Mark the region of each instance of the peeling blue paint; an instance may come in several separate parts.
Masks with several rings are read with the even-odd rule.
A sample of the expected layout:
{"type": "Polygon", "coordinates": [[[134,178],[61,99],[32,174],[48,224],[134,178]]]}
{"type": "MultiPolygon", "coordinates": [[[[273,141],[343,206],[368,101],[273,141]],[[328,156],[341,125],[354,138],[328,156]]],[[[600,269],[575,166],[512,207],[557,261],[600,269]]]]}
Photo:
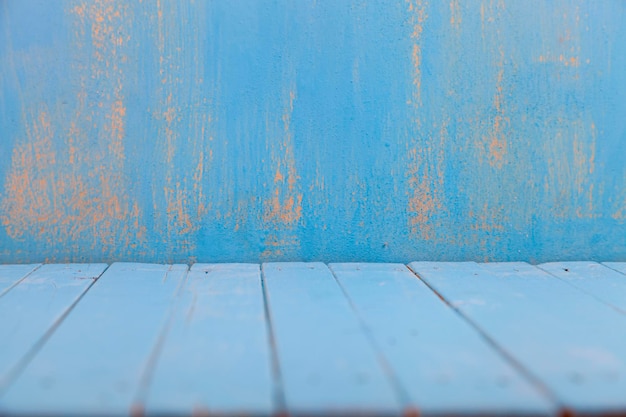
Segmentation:
{"type": "Polygon", "coordinates": [[[146,262],[312,260],[330,261],[485,260],[541,262],[556,259],[626,260],[626,60],[626,3],[616,0],[597,3],[582,0],[538,1],[304,1],[154,2],[65,0],[61,2],[5,0],[0,6],[0,262],[132,260],[146,262]]]}

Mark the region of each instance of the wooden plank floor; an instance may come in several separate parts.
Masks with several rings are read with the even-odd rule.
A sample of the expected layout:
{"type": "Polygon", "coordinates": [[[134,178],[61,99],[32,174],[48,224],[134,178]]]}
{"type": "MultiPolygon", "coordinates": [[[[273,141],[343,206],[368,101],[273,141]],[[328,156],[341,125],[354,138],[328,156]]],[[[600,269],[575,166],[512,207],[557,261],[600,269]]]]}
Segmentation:
{"type": "Polygon", "coordinates": [[[561,262],[533,266],[525,263],[460,263],[414,262],[405,264],[354,264],[290,263],[165,265],[137,264],[0,265],[0,416],[249,415],[479,415],[569,416],[574,415],[626,415],[626,263],[561,262]]]}

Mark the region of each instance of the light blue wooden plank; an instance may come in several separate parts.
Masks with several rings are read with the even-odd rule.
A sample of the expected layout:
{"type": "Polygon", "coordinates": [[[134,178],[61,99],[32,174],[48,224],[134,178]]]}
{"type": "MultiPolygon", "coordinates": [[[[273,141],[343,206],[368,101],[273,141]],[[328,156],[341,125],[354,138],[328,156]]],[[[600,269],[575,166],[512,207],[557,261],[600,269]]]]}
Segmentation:
{"type": "Polygon", "coordinates": [[[8,414],[52,414],[63,415],[106,414],[127,414],[133,403],[149,357],[187,270],[187,265],[156,265],[117,263],[112,265],[90,289],[43,348],[0,400],[0,410],[8,414]]]}
{"type": "Polygon", "coordinates": [[[18,284],[21,279],[23,279],[42,264],[22,264],[20,265],[0,265],[0,297],[7,293],[11,288],[18,284]]]}
{"type": "Polygon", "coordinates": [[[598,263],[594,262],[553,262],[538,265],[538,267],[597,298],[597,299],[610,305],[626,315],[626,276],[620,272],[598,263]]]}
{"type": "MultiPolygon", "coordinates": [[[[58,264],[54,265],[44,265],[28,276],[0,299],[0,395],[28,361],[62,319],[70,308],[106,268],[106,264],[58,264]]],[[[36,267],[12,269],[19,275],[36,267]]]]}
{"type": "Polygon", "coordinates": [[[263,278],[271,317],[274,338],[279,360],[287,411],[291,413],[358,412],[397,412],[401,409],[398,393],[394,391],[389,376],[384,371],[373,347],[367,338],[357,318],[329,269],[323,263],[265,263],[263,267],[263,278]]]}
{"type": "Polygon", "coordinates": [[[626,262],[604,262],[603,264],[608,267],[621,273],[626,275],[626,262]]]}
{"type": "Polygon", "coordinates": [[[165,342],[160,353],[147,395],[145,408],[148,414],[186,415],[201,413],[270,415],[273,410],[273,388],[270,347],[265,320],[264,303],[259,264],[195,264],[188,275],[187,283],[179,301],[165,342]]]}
{"type": "Polygon", "coordinates": [[[613,412],[626,410],[626,317],[604,304],[542,270],[525,263],[496,263],[492,264],[415,262],[409,266],[432,287],[535,376],[539,378],[560,400],[562,404],[579,412],[613,412]]]}
{"type": "Polygon", "coordinates": [[[538,415],[551,413],[555,408],[555,403],[544,395],[488,345],[483,338],[402,264],[331,264],[330,267],[389,364],[406,394],[408,406],[426,414],[471,414],[476,415],[517,413],[538,415]]]}

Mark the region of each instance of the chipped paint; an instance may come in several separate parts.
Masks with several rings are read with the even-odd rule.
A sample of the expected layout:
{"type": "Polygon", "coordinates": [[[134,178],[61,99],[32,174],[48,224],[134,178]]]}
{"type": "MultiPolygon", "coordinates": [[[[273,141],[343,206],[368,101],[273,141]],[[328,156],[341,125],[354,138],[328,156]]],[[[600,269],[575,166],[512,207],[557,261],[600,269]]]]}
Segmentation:
{"type": "MultiPolygon", "coordinates": [[[[580,42],[582,33],[585,30],[583,26],[584,22],[584,18],[581,14],[580,6],[578,4],[573,7],[568,7],[555,13],[554,18],[562,22],[562,29],[551,38],[547,43],[546,50],[538,56],[537,60],[539,63],[557,65],[574,69],[578,68],[582,64],[589,65],[591,62],[590,58],[581,58],[582,50],[580,42]]],[[[573,77],[577,78],[578,74],[574,72],[573,77]]]]}
{"type": "Polygon", "coordinates": [[[449,4],[450,14],[450,24],[453,29],[457,30],[460,28],[462,21],[461,6],[458,0],[451,0],[449,4]]]}
{"type": "MultiPolygon", "coordinates": [[[[509,121],[503,109],[504,92],[503,91],[504,66],[502,57],[499,68],[496,85],[496,90],[493,101],[495,115],[491,132],[488,138],[489,160],[490,164],[498,168],[502,168],[507,150],[507,143],[504,132],[507,126],[509,121]]],[[[501,58],[504,54],[500,51],[501,58]]]]}
{"type": "Polygon", "coordinates": [[[411,30],[412,52],[411,57],[413,73],[413,84],[411,105],[415,124],[414,137],[407,145],[407,153],[409,166],[406,175],[408,192],[407,221],[412,237],[428,241],[435,238],[437,224],[433,222],[433,215],[443,210],[441,199],[443,184],[443,174],[441,167],[444,158],[443,145],[446,139],[447,132],[444,124],[440,132],[440,141],[432,137],[428,137],[423,125],[422,78],[422,53],[423,43],[422,36],[427,18],[427,4],[422,1],[410,1],[408,9],[411,30]]]}
{"type": "Polygon", "coordinates": [[[148,6],[147,13],[154,22],[153,42],[157,55],[158,74],[156,90],[156,104],[154,114],[156,132],[155,157],[163,167],[161,172],[156,173],[153,185],[153,203],[156,208],[156,226],[164,229],[168,242],[168,252],[192,253],[196,247],[194,236],[200,228],[202,219],[210,211],[205,186],[213,156],[211,145],[214,119],[212,114],[195,110],[206,105],[212,98],[203,96],[199,92],[204,83],[203,66],[197,58],[200,54],[202,41],[198,35],[182,37],[187,19],[200,18],[193,15],[189,4],[157,1],[148,6]],[[193,132],[195,139],[191,142],[184,132],[193,132]],[[187,146],[194,152],[187,158],[187,146]],[[158,209],[164,204],[164,210],[158,209]]]}
{"type": "Polygon", "coordinates": [[[2,203],[6,210],[2,221],[10,237],[23,239],[27,236],[42,242],[78,242],[83,239],[89,241],[92,249],[100,248],[105,253],[115,250],[118,244],[141,244],[144,228],[139,223],[140,212],[137,205],[130,202],[128,196],[118,194],[124,186],[124,148],[126,111],[123,85],[124,77],[122,63],[125,59],[121,52],[124,43],[128,38],[127,31],[129,22],[123,8],[114,2],[96,1],[78,4],[69,11],[76,20],[75,33],[76,47],[79,52],[84,48],[90,48],[92,60],[89,66],[78,63],[75,68],[80,87],[76,94],[78,105],[74,116],[69,123],[59,117],[57,109],[42,109],[33,114],[32,106],[23,109],[27,127],[26,137],[17,139],[22,144],[14,149],[11,168],[4,187],[9,190],[2,203]],[[100,93],[97,100],[87,102],[91,84],[104,83],[112,89],[100,93]],[[100,125],[95,124],[95,138],[86,133],[93,131],[88,122],[100,118],[105,122],[100,125]],[[67,148],[56,145],[67,136],[67,148]],[[124,236],[114,236],[120,229],[124,236]],[[87,39],[91,39],[91,46],[87,46],[87,39]]]}
{"type": "Polygon", "coordinates": [[[596,138],[597,134],[594,122],[586,122],[581,119],[573,119],[568,117],[558,120],[559,125],[549,151],[552,155],[544,189],[554,197],[555,215],[561,218],[568,218],[573,214],[578,218],[597,218],[598,214],[595,205],[600,190],[596,190],[593,178],[596,167],[596,138]]]}
{"type": "Polygon", "coordinates": [[[27,127],[27,141],[13,150],[11,169],[4,186],[6,194],[2,206],[2,223],[8,235],[14,239],[22,239],[26,235],[30,233],[42,234],[59,223],[60,219],[55,216],[54,200],[58,184],[53,169],[56,165],[56,154],[52,147],[52,138],[54,134],[48,113],[42,110],[33,120],[31,126],[27,127]]]}
{"type": "Polygon", "coordinates": [[[430,177],[424,177],[420,179],[413,178],[409,180],[409,185],[413,188],[414,192],[413,196],[409,200],[409,211],[413,214],[409,221],[412,227],[413,233],[420,233],[423,239],[432,239],[433,230],[432,226],[428,223],[433,212],[436,208],[436,203],[433,197],[433,191],[430,186],[430,177]]]}
{"type": "Polygon", "coordinates": [[[427,18],[426,9],[426,3],[421,0],[409,0],[408,2],[409,22],[412,30],[411,34],[412,46],[412,50],[411,57],[413,65],[413,104],[414,102],[416,107],[421,105],[421,88],[422,78],[421,67],[422,55],[421,38],[424,28],[424,24],[427,18]]]}
{"type": "Polygon", "coordinates": [[[295,165],[293,145],[293,135],[290,126],[294,103],[296,97],[294,91],[290,91],[287,108],[282,116],[282,120],[284,133],[284,138],[278,149],[272,158],[276,166],[276,173],[274,177],[274,182],[275,190],[269,204],[269,210],[266,210],[266,220],[270,222],[279,222],[286,226],[292,226],[301,218],[302,212],[302,194],[296,190],[296,185],[298,178],[297,171],[295,165]]]}
{"type": "Polygon", "coordinates": [[[285,109],[281,117],[282,127],[282,137],[271,151],[271,159],[275,174],[273,178],[272,195],[265,203],[264,212],[264,221],[270,231],[275,230],[281,230],[286,237],[278,236],[277,232],[270,233],[265,242],[266,248],[262,254],[262,258],[281,255],[286,251],[298,247],[298,240],[291,232],[302,218],[302,194],[298,185],[299,176],[297,171],[294,151],[293,134],[291,123],[296,97],[296,93],[293,89],[288,92],[285,109]]]}
{"type": "MultiPolygon", "coordinates": [[[[504,2],[501,0],[497,2],[491,2],[487,8],[487,25],[490,27],[488,33],[483,23],[483,38],[488,37],[490,53],[495,56],[494,66],[497,70],[495,80],[495,91],[493,95],[493,108],[492,125],[484,140],[487,146],[487,158],[491,166],[498,169],[502,169],[507,152],[508,145],[506,137],[506,133],[509,126],[510,121],[505,111],[506,102],[505,81],[506,56],[502,39],[503,35],[500,28],[497,26],[497,22],[501,21],[505,6],[504,2]]],[[[486,19],[484,6],[481,10],[482,19],[486,19]]]]}

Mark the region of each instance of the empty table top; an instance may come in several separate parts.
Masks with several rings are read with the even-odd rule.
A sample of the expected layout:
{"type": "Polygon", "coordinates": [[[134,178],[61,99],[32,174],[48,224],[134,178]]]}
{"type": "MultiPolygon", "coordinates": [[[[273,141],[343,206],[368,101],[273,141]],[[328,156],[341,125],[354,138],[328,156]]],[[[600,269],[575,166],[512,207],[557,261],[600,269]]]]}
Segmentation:
{"type": "Polygon", "coordinates": [[[544,415],[626,413],[626,263],[558,262],[534,266],[526,263],[409,262],[402,264],[360,263],[298,263],[166,265],[133,263],[0,265],[0,415],[242,415],[292,414],[297,415],[544,415]]]}

